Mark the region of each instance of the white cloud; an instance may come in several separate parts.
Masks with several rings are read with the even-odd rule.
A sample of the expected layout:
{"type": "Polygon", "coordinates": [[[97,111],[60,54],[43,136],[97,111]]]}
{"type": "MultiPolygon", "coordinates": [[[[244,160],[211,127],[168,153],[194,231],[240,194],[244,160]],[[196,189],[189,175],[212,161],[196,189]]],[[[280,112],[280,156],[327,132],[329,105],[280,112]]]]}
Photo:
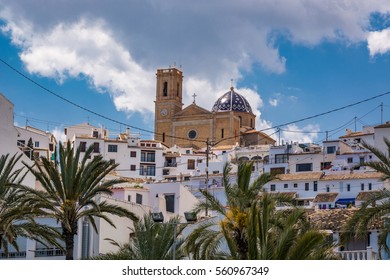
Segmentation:
{"type": "Polygon", "coordinates": [[[269,100],[269,104],[273,107],[277,107],[279,102],[279,100],[274,98],[270,98],[269,100]]]}
{"type": "Polygon", "coordinates": [[[383,54],[390,51],[390,28],[385,29],[380,31],[377,31],[369,32],[367,39],[370,56],[374,56],[378,54],[383,54]]]}
{"type": "Polygon", "coordinates": [[[309,143],[313,143],[317,139],[320,129],[319,125],[315,124],[309,124],[301,128],[299,127],[295,124],[291,124],[281,129],[281,139],[282,139],[286,142],[290,142],[309,143]]]}

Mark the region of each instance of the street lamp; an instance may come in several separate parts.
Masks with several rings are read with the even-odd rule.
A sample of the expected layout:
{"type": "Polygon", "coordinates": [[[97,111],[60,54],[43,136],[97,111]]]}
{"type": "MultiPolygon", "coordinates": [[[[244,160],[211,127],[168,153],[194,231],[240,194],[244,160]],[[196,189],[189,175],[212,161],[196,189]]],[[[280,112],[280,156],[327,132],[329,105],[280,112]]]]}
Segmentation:
{"type": "MultiPolygon", "coordinates": [[[[176,250],[176,245],[177,225],[186,225],[194,223],[197,221],[197,217],[195,212],[184,212],[184,215],[187,222],[185,223],[177,222],[165,223],[167,224],[171,224],[174,226],[174,230],[173,251],[173,260],[175,260],[176,250]]],[[[157,212],[155,213],[151,213],[152,218],[154,222],[159,223],[163,223],[164,219],[163,213],[161,212],[157,212]]]]}

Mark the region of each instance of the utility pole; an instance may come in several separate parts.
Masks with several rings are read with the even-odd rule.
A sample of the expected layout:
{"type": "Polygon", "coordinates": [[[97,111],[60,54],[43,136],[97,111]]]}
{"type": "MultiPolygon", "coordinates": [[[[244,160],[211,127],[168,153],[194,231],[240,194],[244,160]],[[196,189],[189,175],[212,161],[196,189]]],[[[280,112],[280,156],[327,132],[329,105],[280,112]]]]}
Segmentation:
{"type": "MultiPolygon", "coordinates": [[[[209,175],[209,149],[210,145],[209,138],[207,138],[206,143],[206,171],[205,169],[206,175],[206,192],[208,192],[209,175]]],[[[207,198],[206,199],[206,207],[205,212],[206,218],[208,215],[207,198]]]]}

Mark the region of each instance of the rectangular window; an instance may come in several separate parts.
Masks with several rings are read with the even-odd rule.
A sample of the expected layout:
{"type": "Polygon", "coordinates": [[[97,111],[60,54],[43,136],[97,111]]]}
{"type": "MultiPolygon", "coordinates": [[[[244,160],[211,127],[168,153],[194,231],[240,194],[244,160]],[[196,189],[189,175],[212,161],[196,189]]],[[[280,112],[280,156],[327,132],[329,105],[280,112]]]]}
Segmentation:
{"type": "Polygon", "coordinates": [[[365,158],[364,157],[360,157],[359,160],[360,165],[363,165],[365,161],[365,158]]]}
{"type": "Polygon", "coordinates": [[[136,153],[137,155],[136,151],[130,151],[130,157],[136,157],[136,153]]]}
{"type": "Polygon", "coordinates": [[[364,183],[361,183],[361,191],[364,191],[364,183]]]}
{"type": "Polygon", "coordinates": [[[296,167],[296,172],[299,172],[312,171],[312,163],[304,163],[302,164],[297,164],[296,167]]]}
{"type": "Polygon", "coordinates": [[[93,138],[98,138],[99,136],[99,135],[98,131],[93,131],[93,138]]]}
{"type": "Polygon", "coordinates": [[[94,149],[93,150],[94,153],[99,153],[100,152],[99,143],[95,142],[93,145],[94,149]]]}
{"type": "Polygon", "coordinates": [[[193,159],[188,159],[187,164],[187,169],[192,170],[196,169],[195,168],[195,160],[193,159]]]}
{"type": "Polygon", "coordinates": [[[316,193],[318,190],[318,182],[316,181],[314,181],[313,185],[313,189],[316,193]]]}
{"type": "Polygon", "coordinates": [[[288,159],[288,158],[287,154],[278,154],[276,155],[275,156],[275,163],[286,163],[288,159]]]}
{"type": "Polygon", "coordinates": [[[298,188],[298,184],[296,183],[294,183],[293,187],[296,188],[298,188]]]}
{"type": "Polygon", "coordinates": [[[326,192],[330,192],[330,187],[328,186],[326,186],[326,192]]]}
{"type": "Polygon", "coordinates": [[[135,171],[136,169],[136,165],[130,165],[130,171],[135,171]]]}
{"type": "Polygon", "coordinates": [[[141,151],[141,162],[155,162],[155,152],[153,151],[141,151]]]}
{"type": "Polygon", "coordinates": [[[37,148],[39,148],[39,141],[35,141],[34,146],[37,148]]]}
{"type": "Polygon", "coordinates": [[[153,165],[142,165],[140,166],[140,170],[139,174],[142,176],[155,176],[155,171],[156,167],[153,165]]]}
{"type": "Polygon", "coordinates": [[[174,213],[175,211],[175,195],[173,194],[165,194],[166,206],[166,211],[169,212],[174,213]]]}
{"type": "Polygon", "coordinates": [[[305,183],[305,191],[309,191],[309,183],[305,183]]]}
{"type": "Polygon", "coordinates": [[[275,191],[276,187],[275,184],[271,184],[270,186],[270,190],[273,191],[275,191]]]}
{"type": "Polygon", "coordinates": [[[353,159],[354,158],[351,157],[347,158],[347,163],[353,163],[353,159]]]}
{"type": "Polygon", "coordinates": [[[86,150],[86,144],[88,143],[84,142],[80,142],[79,149],[80,147],[80,152],[85,152],[86,150]]]}
{"type": "Polygon", "coordinates": [[[327,151],[326,149],[327,154],[334,154],[336,151],[336,147],[334,146],[331,146],[327,147],[327,151]]]}
{"type": "Polygon", "coordinates": [[[142,194],[140,194],[136,193],[136,203],[138,204],[142,204],[142,194]]]}
{"type": "Polygon", "coordinates": [[[351,189],[351,185],[349,184],[347,184],[347,191],[349,192],[351,189]]]}
{"type": "Polygon", "coordinates": [[[108,147],[108,152],[117,152],[118,146],[116,145],[109,144],[108,147]]]}
{"type": "Polygon", "coordinates": [[[368,183],[368,190],[372,190],[372,183],[368,183]]]}
{"type": "Polygon", "coordinates": [[[127,201],[130,202],[131,202],[131,195],[128,195],[127,197],[127,201]]]}
{"type": "Polygon", "coordinates": [[[288,188],[288,184],[286,182],[284,185],[284,188],[288,188]]]}
{"type": "Polygon", "coordinates": [[[222,127],[221,132],[221,138],[224,138],[224,129],[222,127]]]}

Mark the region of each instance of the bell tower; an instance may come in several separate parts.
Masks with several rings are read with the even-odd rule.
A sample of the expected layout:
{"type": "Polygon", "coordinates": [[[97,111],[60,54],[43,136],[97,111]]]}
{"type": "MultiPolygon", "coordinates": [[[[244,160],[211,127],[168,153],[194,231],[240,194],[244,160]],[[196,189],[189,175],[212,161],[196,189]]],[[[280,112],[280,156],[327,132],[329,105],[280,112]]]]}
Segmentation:
{"type": "Polygon", "coordinates": [[[173,146],[174,142],[173,138],[168,136],[174,135],[172,124],[173,117],[182,110],[182,88],[183,76],[182,71],[176,68],[170,68],[166,69],[158,69],[156,75],[157,82],[156,85],[155,117],[155,140],[161,141],[168,146],[173,146]]]}

